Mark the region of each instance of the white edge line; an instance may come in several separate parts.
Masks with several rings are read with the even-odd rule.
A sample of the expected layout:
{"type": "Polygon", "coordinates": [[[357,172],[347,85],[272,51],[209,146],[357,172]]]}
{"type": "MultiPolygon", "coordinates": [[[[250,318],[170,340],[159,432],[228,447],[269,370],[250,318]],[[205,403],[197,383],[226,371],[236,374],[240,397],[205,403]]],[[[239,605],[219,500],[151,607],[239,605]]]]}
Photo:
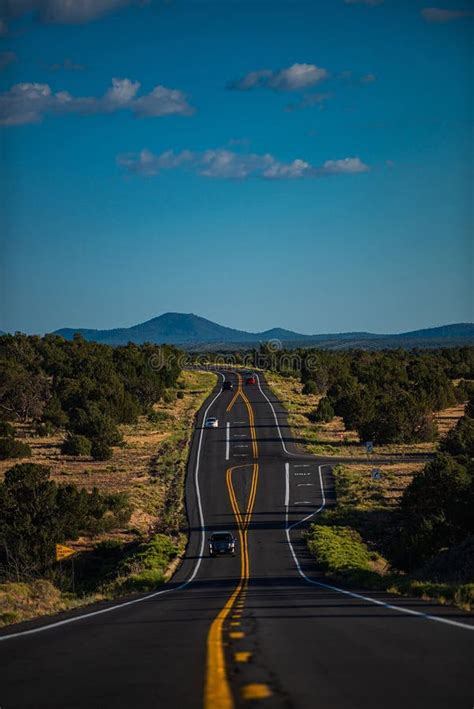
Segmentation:
{"type": "Polygon", "coordinates": [[[275,409],[272,403],[261,387],[260,379],[257,373],[256,376],[258,384],[258,388],[270,406],[271,410],[272,410],[279,437],[284,451],[288,455],[292,455],[300,457],[300,454],[288,451],[285,445],[281,431],[278,419],[275,409]]]}
{"type": "Polygon", "coordinates": [[[473,631],[474,626],[445,618],[398,606],[328,584],[311,579],[304,573],[295,552],[290,535],[291,530],[307,521],[321,512],[324,508],[326,504],[324,488],[322,476],[322,467],[331,467],[320,465],[318,467],[322,498],[322,503],[316,511],[308,515],[302,519],[290,525],[289,520],[290,478],[289,472],[290,470],[290,465],[287,461],[285,464],[285,504],[286,534],[288,543],[294,562],[301,577],[307,582],[313,585],[327,589],[370,603],[398,612],[415,616],[428,620],[445,624],[473,631]]]}
{"type": "Polygon", "coordinates": [[[227,462],[229,460],[230,450],[230,423],[229,420],[226,424],[226,458],[227,462]]]}
{"type": "MultiPolygon", "coordinates": [[[[0,642],[23,636],[34,634],[99,615],[121,608],[145,601],[160,595],[181,590],[185,588],[194,580],[200,567],[203,555],[206,535],[199,484],[199,472],[200,456],[204,429],[201,425],[195,469],[195,484],[201,530],[201,539],[199,555],[192,573],[190,577],[183,583],[175,588],[170,588],[154,592],[141,597],[105,608],[76,616],[36,628],[9,634],[4,636],[0,636],[0,642]]],[[[220,395],[222,390],[220,389],[216,396],[211,401],[205,411],[203,417],[204,422],[210,409],[220,395]]],[[[218,375],[224,377],[221,372],[217,372],[218,375]]]]}

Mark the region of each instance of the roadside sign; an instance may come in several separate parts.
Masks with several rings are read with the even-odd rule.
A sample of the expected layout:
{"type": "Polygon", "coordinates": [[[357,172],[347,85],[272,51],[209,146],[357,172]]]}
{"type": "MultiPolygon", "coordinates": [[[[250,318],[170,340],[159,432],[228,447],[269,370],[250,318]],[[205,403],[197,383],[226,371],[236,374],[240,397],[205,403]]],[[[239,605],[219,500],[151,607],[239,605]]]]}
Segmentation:
{"type": "Polygon", "coordinates": [[[372,453],[373,451],[374,445],[372,441],[367,441],[365,442],[366,452],[368,453],[372,453]]]}
{"type": "Polygon", "coordinates": [[[375,480],[379,480],[381,479],[382,471],[379,469],[373,469],[372,472],[372,479],[375,480]]]}
{"type": "Polygon", "coordinates": [[[58,561],[69,557],[76,553],[76,550],[67,546],[59,544],[56,544],[56,560],[58,561]]]}

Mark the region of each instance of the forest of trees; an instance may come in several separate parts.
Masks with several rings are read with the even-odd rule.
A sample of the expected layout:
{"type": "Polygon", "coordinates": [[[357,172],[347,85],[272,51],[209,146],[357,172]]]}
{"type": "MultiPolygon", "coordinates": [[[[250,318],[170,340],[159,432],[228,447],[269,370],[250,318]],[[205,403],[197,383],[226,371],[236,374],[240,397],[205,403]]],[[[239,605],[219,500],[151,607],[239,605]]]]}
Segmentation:
{"type": "Polygon", "coordinates": [[[40,436],[62,428],[66,433],[62,453],[73,455],[85,454],[101,461],[111,457],[111,447],[122,440],[116,424],[135,422],[139,414],[146,413],[164,396],[167,388],[175,386],[180,372],[178,364],[178,351],[171,347],[146,344],[140,346],[132,344],[116,348],[87,341],[77,335],[72,342],[52,334],[42,338],[18,334],[0,336],[0,458],[24,457],[28,455],[28,445],[14,439],[15,430],[8,422],[32,423],[40,436]],[[158,362],[167,364],[161,368],[153,365],[158,362]]]}
{"type": "Polygon", "coordinates": [[[300,376],[304,394],[320,394],[322,398],[317,408],[310,416],[313,421],[328,422],[336,415],[342,417],[346,428],[357,432],[361,441],[369,440],[378,444],[432,441],[437,437],[432,413],[467,400],[474,390],[474,359],[474,347],[461,347],[447,349],[408,351],[404,350],[370,351],[343,351],[301,350],[293,352],[280,351],[269,356],[270,366],[285,376],[300,376]],[[452,380],[460,380],[455,387],[452,380]]]}
{"type": "MultiPolygon", "coordinates": [[[[101,461],[110,458],[113,446],[122,442],[118,424],[135,422],[140,414],[150,414],[153,404],[166,396],[166,389],[176,386],[179,374],[178,351],[171,347],[150,345],[114,347],[85,341],[80,335],[69,341],[54,335],[48,335],[43,338],[17,334],[0,336],[0,459],[27,458],[32,454],[29,445],[15,436],[19,424],[28,428],[30,434],[44,435],[59,431],[63,436],[62,452],[66,455],[87,455],[101,461]]],[[[51,573],[54,566],[55,543],[76,539],[80,534],[94,534],[122,527],[130,520],[131,507],[125,494],[102,494],[96,489],[88,492],[73,485],[59,485],[50,479],[50,469],[41,465],[24,463],[8,469],[0,486],[0,577],[18,579],[33,578],[51,573]]]]}

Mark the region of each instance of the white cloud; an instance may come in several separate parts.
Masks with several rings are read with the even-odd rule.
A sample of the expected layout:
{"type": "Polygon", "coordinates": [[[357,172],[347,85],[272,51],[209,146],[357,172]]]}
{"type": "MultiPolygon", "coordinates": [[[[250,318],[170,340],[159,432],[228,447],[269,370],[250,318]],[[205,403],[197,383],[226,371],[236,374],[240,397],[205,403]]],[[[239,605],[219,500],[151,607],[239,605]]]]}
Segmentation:
{"type": "Polygon", "coordinates": [[[186,150],[180,152],[168,151],[156,155],[146,149],[136,153],[121,154],[117,158],[117,164],[129,173],[150,176],[156,175],[165,170],[185,167],[202,176],[219,179],[244,179],[254,177],[265,179],[294,179],[366,172],[371,169],[357,157],[326,161],[322,166],[314,166],[300,158],[287,163],[279,161],[272,154],[237,153],[227,149],[213,149],[202,152],[194,152],[186,150]]]}
{"type": "Polygon", "coordinates": [[[450,10],[431,7],[429,8],[423,8],[421,13],[426,22],[433,23],[437,23],[441,24],[460,19],[474,16],[474,11],[468,10],[450,10]]]}
{"type": "Polygon", "coordinates": [[[150,93],[135,100],[133,109],[137,116],[142,117],[151,117],[168,115],[173,114],[190,115],[195,111],[192,107],[188,105],[185,94],[179,90],[174,90],[161,86],[156,86],[150,93]]]}
{"type": "Polygon", "coordinates": [[[4,34],[7,30],[7,21],[20,17],[28,13],[33,13],[34,17],[45,23],[66,24],[81,24],[89,22],[129,5],[146,5],[151,0],[0,0],[0,33],[3,22],[4,34]]]}
{"type": "Polygon", "coordinates": [[[304,89],[317,83],[328,77],[328,73],[326,69],[318,67],[314,64],[296,63],[289,67],[276,71],[265,69],[251,72],[241,78],[234,81],[229,84],[228,88],[235,90],[245,91],[257,88],[268,88],[278,91],[291,91],[304,89]]]}
{"type": "Polygon", "coordinates": [[[341,174],[346,174],[367,172],[370,168],[357,157],[354,158],[347,158],[339,160],[329,160],[324,163],[322,167],[318,169],[318,173],[322,175],[341,174]]]}
{"type": "Polygon", "coordinates": [[[6,51],[4,52],[0,52],[0,71],[4,69],[9,65],[17,61],[17,57],[15,53],[10,51],[6,51]]]}
{"type": "Polygon", "coordinates": [[[155,117],[173,114],[180,115],[191,115],[194,109],[188,104],[185,94],[181,91],[160,86],[155,87],[151,93],[137,98],[140,83],[126,78],[112,78],[112,85],[102,97],[74,97],[68,91],[53,92],[48,84],[34,83],[23,83],[14,85],[10,90],[0,95],[0,125],[19,125],[39,122],[47,114],[77,113],[82,114],[110,113],[120,110],[127,110],[139,117],[155,117]]]}

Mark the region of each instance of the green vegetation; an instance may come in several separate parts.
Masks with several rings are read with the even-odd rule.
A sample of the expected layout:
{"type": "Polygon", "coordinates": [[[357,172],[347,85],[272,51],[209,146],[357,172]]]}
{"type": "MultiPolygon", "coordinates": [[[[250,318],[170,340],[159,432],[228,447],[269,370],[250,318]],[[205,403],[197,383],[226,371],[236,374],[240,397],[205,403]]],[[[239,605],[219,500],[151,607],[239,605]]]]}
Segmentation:
{"type": "Polygon", "coordinates": [[[64,441],[61,447],[62,454],[76,456],[89,456],[91,453],[92,442],[86,437],[78,434],[69,434],[64,441]]]}
{"type": "Polygon", "coordinates": [[[462,347],[439,350],[408,351],[404,350],[366,351],[337,351],[305,350],[269,352],[264,344],[255,357],[263,367],[287,377],[299,378],[302,386],[301,393],[309,397],[321,396],[321,403],[308,415],[312,422],[329,422],[334,415],[342,417],[346,429],[356,431],[360,441],[373,441],[376,445],[393,444],[408,444],[434,441],[437,435],[433,413],[467,400],[474,387],[474,359],[474,347],[462,347]]]}
{"type": "Polygon", "coordinates": [[[17,440],[9,436],[8,437],[0,438],[0,460],[19,458],[26,458],[31,456],[31,449],[29,445],[23,442],[17,440]]]}
{"type": "Polygon", "coordinates": [[[358,532],[350,527],[338,526],[325,526],[316,524],[311,527],[307,537],[309,549],[318,560],[318,564],[324,571],[332,573],[343,579],[352,583],[376,585],[380,586],[381,577],[374,568],[374,563],[382,559],[376,552],[371,552],[358,532]]]}
{"type": "MultiPolygon", "coordinates": [[[[115,348],[87,341],[77,335],[72,342],[58,336],[48,335],[42,338],[17,334],[0,336],[0,416],[6,420],[65,429],[69,436],[85,436],[91,443],[92,456],[97,460],[108,460],[112,454],[111,447],[120,444],[122,440],[117,424],[135,423],[139,415],[149,413],[156,402],[170,399],[170,387],[176,387],[180,371],[177,361],[177,350],[167,346],[158,347],[148,344],[139,346],[131,344],[115,348]]],[[[67,442],[62,451],[69,456],[74,447],[67,442]]],[[[3,444],[6,451],[15,448],[10,444],[3,444]]]]}
{"type": "Polygon", "coordinates": [[[120,562],[115,570],[115,579],[104,586],[104,590],[109,594],[116,595],[133,592],[146,592],[153,591],[166,580],[166,573],[169,566],[184,550],[184,536],[174,539],[162,534],[157,534],[147,542],[140,545],[120,562]]]}
{"type": "Polygon", "coordinates": [[[76,539],[82,533],[96,534],[102,531],[122,526],[129,521],[131,512],[127,497],[123,495],[101,495],[95,488],[90,494],[84,489],[79,490],[74,485],[58,485],[49,479],[50,473],[48,468],[30,463],[15,466],[6,472],[4,482],[0,484],[0,576],[7,579],[12,578],[18,580],[41,577],[51,571],[55,558],[55,544],[76,539]]]}
{"type": "Polygon", "coordinates": [[[383,482],[373,481],[359,470],[337,465],[334,469],[338,506],[321,514],[306,534],[308,546],[322,569],[345,581],[372,588],[436,599],[469,608],[474,602],[474,507],[473,420],[465,415],[441,442],[442,452],[415,474],[398,498],[389,497],[389,489],[393,487],[395,473],[383,473],[383,482]]]}
{"type": "Polygon", "coordinates": [[[6,421],[0,421],[0,460],[14,459],[31,457],[31,449],[29,445],[21,441],[15,439],[16,432],[14,427],[6,421]]]}
{"type": "Polygon", "coordinates": [[[14,582],[0,583],[0,626],[23,621],[38,615],[58,612],[75,605],[71,600],[64,597],[61,593],[49,580],[39,579],[30,583],[14,582]]]}
{"type": "Polygon", "coordinates": [[[328,397],[323,397],[319,402],[317,408],[312,412],[308,416],[309,420],[315,422],[330,422],[334,417],[335,413],[332,405],[328,397]]]}
{"type": "Polygon", "coordinates": [[[138,422],[119,423],[94,401],[87,406],[87,415],[77,414],[81,425],[88,426],[88,437],[71,429],[72,409],[68,415],[66,435],[57,431],[58,397],[51,397],[48,416],[55,417],[55,425],[46,420],[21,424],[16,416],[0,430],[10,437],[16,431],[21,435],[33,436],[33,461],[47,461],[49,465],[15,466],[23,469],[21,475],[5,468],[5,482],[0,484],[0,625],[19,621],[45,613],[52,613],[106,598],[153,589],[163,583],[183,552],[186,540],[183,497],[188,445],[193,429],[194,415],[216,382],[216,374],[186,371],[181,373],[174,386],[166,387],[168,404],[163,397],[140,414],[138,422]],[[93,460],[95,440],[104,439],[115,428],[124,442],[115,448],[112,463],[103,466],[93,460]],[[74,557],[57,564],[54,559],[54,543],[72,544],[76,551],[74,557]],[[48,434],[48,440],[37,442],[37,435],[48,434]],[[72,586],[72,562],[75,569],[75,584],[72,586]],[[60,459],[59,447],[67,459],[60,459]],[[68,478],[76,484],[63,484],[68,478]]]}

